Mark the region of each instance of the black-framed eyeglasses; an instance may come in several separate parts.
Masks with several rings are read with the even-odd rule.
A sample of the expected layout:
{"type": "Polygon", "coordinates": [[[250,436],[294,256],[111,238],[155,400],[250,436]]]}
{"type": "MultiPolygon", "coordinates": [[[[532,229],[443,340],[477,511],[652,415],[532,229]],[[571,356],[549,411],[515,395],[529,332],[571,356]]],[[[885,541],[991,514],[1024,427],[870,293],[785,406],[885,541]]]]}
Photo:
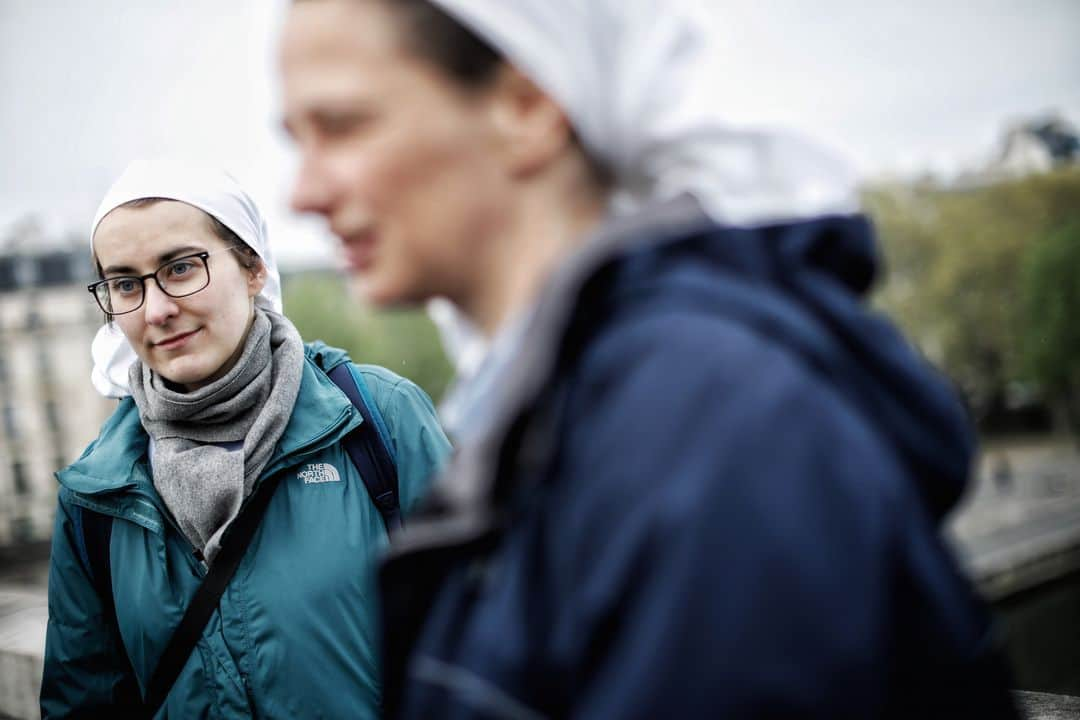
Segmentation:
{"type": "Polygon", "coordinates": [[[210,282],[208,256],[233,249],[229,247],[217,251],[195,253],[168,261],[153,272],[139,276],[115,276],[92,283],[86,287],[94,297],[102,311],[111,316],[126,314],[139,309],[145,301],[145,281],[152,278],[163,293],[176,299],[192,295],[206,288],[210,282]]]}

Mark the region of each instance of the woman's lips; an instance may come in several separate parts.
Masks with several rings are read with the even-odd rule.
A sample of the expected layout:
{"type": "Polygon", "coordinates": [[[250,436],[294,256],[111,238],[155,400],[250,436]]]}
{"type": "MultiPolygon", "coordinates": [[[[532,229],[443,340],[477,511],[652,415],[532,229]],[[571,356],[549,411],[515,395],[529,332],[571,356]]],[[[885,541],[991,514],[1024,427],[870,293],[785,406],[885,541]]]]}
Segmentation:
{"type": "Polygon", "coordinates": [[[376,237],[373,231],[365,231],[349,235],[342,245],[345,262],[350,269],[356,271],[362,271],[371,267],[374,262],[375,257],[376,237]]]}
{"type": "Polygon", "coordinates": [[[155,348],[166,350],[176,350],[184,347],[196,334],[199,330],[197,329],[189,332],[171,336],[159,342],[155,343],[155,348]]]}

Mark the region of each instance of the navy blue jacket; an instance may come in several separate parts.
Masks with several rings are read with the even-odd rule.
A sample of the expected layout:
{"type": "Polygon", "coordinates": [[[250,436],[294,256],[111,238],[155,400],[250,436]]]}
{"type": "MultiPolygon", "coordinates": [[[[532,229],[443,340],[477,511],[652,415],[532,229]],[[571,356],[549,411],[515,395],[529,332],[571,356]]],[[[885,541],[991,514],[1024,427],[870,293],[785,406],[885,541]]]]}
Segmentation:
{"type": "Polygon", "coordinates": [[[872,231],[865,219],[844,217],[754,229],[682,226],[623,232],[558,291],[565,300],[541,300],[539,330],[528,335],[520,361],[535,378],[508,379],[507,400],[484,447],[454,464],[450,480],[480,488],[481,503],[443,491],[382,569],[391,711],[399,717],[788,718],[1014,717],[988,614],[941,541],[938,523],[962,493],[974,444],[968,419],[953,392],[892,327],[861,302],[875,273],[872,231]],[[528,359],[544,350],[544,331],[552,351],[547,364],[528,359]]]}

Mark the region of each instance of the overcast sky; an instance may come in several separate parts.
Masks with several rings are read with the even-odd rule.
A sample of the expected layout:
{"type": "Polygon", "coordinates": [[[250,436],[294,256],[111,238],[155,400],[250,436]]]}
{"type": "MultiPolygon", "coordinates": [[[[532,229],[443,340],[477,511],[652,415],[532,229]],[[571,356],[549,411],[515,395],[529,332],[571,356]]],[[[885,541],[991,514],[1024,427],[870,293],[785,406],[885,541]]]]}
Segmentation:
{"type": "MultiPolygon", "coordinates": [[[[285,0],[0,0],[0,235],[17,218],[33,212],[50,228],[84,232],[105,189],[133,156],[159,151],[205,157],[230,168],[253,194],[267,216],[283,265],[328,260],[332,247],[318,222],[295,220],[285,206],[294,158],[280,131],[274,48],[285,0]]],[[[732,121],[795,127],[818,137],[847,154],[864,177],[929,170],[947,174],[985,162],[1009,121],[1054,109],[1080,124],[1080,3],[1076,0],[1018,0],[871,2],[855,0],[703,0],[715,6],[716,30],[729,68],[712,88],[732,121]]]]}

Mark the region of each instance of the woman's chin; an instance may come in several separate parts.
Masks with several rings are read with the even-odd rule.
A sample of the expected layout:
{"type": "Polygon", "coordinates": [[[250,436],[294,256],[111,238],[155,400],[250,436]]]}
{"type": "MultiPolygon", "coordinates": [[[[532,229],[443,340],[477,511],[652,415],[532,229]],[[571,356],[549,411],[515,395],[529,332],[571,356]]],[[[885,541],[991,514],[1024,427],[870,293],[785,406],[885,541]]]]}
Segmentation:
{"type": "Polygon", "coordinates": [[[172,363],[160,368],[155,368],[155,372],[167,382],[170,386],[179,391],[190,391],[206,385],[213,380],[215,374],[193,363],[180,361],[172,363]]]}
{"type": "Polygon", "coordinates": [[[377,277],[366,273],[351,272],[348,276],[347,289],[351,300],[359,304],[377,307],[384,307],[393,303],[393,292],[385,287],[385,283],[380,283],[377,277]]]}
{"type": "Polygon", "coordinates": [[[382,309],[404,308],[417,306],[435,294],[422,287],[414,287],[400,279],[375,273],[353,273],[348,276],[347,288],[349,296],[354,302],[382,309]]]}

